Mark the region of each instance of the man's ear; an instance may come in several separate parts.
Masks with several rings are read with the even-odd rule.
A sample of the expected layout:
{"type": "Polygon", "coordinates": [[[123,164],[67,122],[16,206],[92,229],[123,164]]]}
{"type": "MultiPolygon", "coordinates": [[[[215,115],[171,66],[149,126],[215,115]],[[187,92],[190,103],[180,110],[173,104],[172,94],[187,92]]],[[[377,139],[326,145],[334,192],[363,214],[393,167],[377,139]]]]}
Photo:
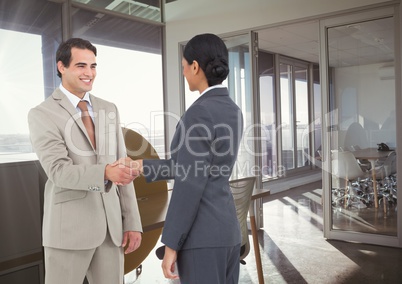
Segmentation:
{"type": "Polygon", "coordinates": [[[64,72],[65,67],[63,63],[61,62],[63,61],[58,61],[57,64],[57,68],[60,73],[63,74],[64,72]]]}

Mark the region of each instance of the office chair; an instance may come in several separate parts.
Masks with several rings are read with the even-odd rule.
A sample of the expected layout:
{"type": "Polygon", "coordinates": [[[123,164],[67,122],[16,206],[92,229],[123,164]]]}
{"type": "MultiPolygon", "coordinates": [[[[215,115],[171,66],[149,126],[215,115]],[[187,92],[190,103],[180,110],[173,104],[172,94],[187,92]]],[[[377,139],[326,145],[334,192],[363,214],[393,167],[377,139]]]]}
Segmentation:
{"type": "Polygon", "coordinates": [[[352,205],[355,202],[361,201],[365,204],[369,203],[373,200],[372,197],[373,193],[371,188],[367,184],[369,176],[369,172],[362,169],[353,154],[349,151],[332,152],[332,175],[337,178],[345,181],[345,187],[341,189],[341,187],[333,189],[332,193],[333,197],[332,204],[338,206],[343,203],[345,208],[352,205]]]}
{"type": "Polygon", "coordinates": [[[382,160],[383,161],[377,163],[376,168],[376,179],[383,179],[390,176],[395,173],[396,173],[396,153],[395,151],[391,151],[386,158],[382,160]]]}
{"type": "Polygon", "coordinates": [[[388,155],[376,169],[375,174],[376,178],[379,182],[380,185],[378,194],[379,196],[379,203],[384,203],[384,206],[386,206],[386,201],[388,205],[392,205],[396,204],[397,198],[397,186],[395,173],[397,172],[396,167],[396,151],[391,151],[388,155]]]}
{"type": "MultiPolygon", "coordinates": [[[[371,169],[371,165],[370,161],[369,161],[365,159],[357,159],[358,162],[360,166],[363,170],[369,170],[371,169]]],[[[350,146],[350,148],[352,151],[356,151],[361,150],[361,147],[358,145],[354,145],[350,146]]]]}
{"type": "Polygon", "coordinates": [[[249,254],[250,249],[249,234],[248,235],[247,218],[248,214],[251,200],[252,193],[254,188],[256,177],[248,177],[230,181],[229,183],[234,199],[236,208],[237,216],[240,226],[242,238],[241,246],[240,259],[241,264],[245,264],[244,258],[249,254]]]}

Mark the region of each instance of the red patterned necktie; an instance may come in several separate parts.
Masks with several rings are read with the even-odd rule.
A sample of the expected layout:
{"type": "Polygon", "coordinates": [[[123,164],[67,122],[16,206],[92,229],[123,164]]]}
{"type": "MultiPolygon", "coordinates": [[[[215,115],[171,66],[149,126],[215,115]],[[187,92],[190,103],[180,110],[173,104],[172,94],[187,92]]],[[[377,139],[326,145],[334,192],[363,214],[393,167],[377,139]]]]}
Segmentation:
{"type": "Polygon", "coordinates": [[[78,103],[78,106],[80,109],[82,113],[81,114],[81,118],[86,129],[94,149],[96,149],[95,132],[94,128],[94,124],[90,115],[88,111],[87,102],[88,101],[82,100],[78,103]]]}

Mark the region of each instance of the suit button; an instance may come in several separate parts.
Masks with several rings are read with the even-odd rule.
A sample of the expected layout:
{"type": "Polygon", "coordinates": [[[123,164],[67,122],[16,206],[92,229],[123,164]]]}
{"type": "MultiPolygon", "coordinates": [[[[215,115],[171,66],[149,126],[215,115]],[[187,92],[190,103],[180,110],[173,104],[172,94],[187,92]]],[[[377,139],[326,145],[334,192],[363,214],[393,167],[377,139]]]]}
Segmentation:
{"type": "Polygon", "coordinates": [[[90,186],[87,188],[91,191],[100,191],[100,187],[96,186],[90,186]]]}

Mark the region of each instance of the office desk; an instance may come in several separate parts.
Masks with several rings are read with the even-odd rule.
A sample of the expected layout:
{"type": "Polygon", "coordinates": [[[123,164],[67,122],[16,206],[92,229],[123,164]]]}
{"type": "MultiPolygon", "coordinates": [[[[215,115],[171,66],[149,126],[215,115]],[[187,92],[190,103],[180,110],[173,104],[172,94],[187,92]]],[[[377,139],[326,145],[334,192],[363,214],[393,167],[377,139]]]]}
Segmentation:
{"type": "Polygon", "coordinates": [[[378,159],[387,157],[391,151],[379,151],[375,148],[367,148],[365,149],[360,149],[352,152],[356,159],[364,159],[369,161],[371,165],[371,169],[373,185],[374,196],[375,208],[378,208],[378,195],[376,178],[375,167],[375,163],[378,159]]]}
{"type": "Polygon", "coordinates": [[[160,237],[164,223],[171,194],[171,192],[160,186],[159,191],[151,189],[148,194],[141,192],[140,196],[137,196],[137,202],[141,218],[143,233],[141,245],[137,250],[129,254],[125,254],[124,270],[126,274],[132,271],[141,265],[141,264],[148,256],[157,243],[160,237]]]}

